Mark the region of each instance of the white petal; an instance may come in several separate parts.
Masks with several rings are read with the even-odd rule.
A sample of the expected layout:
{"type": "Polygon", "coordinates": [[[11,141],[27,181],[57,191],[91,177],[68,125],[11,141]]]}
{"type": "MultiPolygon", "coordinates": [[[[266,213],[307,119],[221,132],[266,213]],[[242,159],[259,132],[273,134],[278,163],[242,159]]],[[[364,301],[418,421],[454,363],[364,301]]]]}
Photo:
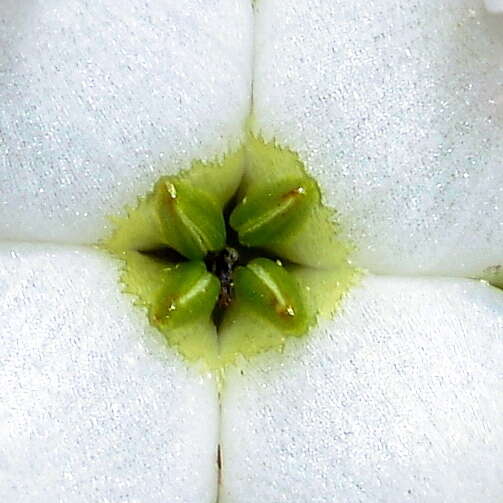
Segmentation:
{"type": "Polygon", "coordinates": [[[503,244],[503,34],[501,19],[487,15],[481,3],[469,0],[424,1],[420,0],[354,0],[272,0],[258,3],[256,71],[254,86],[254,106],[258,124],[267,138],[274,137],[301,153],[309,168],[322,183],[328,202],[339,210],[348,235],[353,238],[359,248],[358,263],[376,272],[399,273],[419,272],[464,275],[478,274],[486,267],[501,263],[503,244]]]}
{"type": "Polygon", "coordinates": [[[147,503],[173,501],[192,503],[214,503],[216,491],[216,457],[218,409],[215,383],[211,378],[187,367],[161,340],[147,324],[143,315],[132,308],[130,299],[118,292],[117,272],[113,260],[91,249],[55,247],[44,249],[19,245],[11,248],[4,244],[0,248],[0,343],[2,350],[0,371],[0,502],[99,502],[139,501],[147,503]]]}
{"type": "Polygon", "coordinates": [[[0,8],[0,238],[18,240],[54,240],[77,243],[94,242],[104,234],[105,216],[121,210],[126,203],[133,204],[137,195],[149,189],[159,174],[188,167],[190,160],[220,155],[239,139],[249,110],[252,49],[252,12],[249,3],[230,0],[117,0],[20,2],[16,0],[2,0],[0,8]]]}
{"type": "Polygon", "coordinates": [[[500,502],[503,491],[503,292],[474,280],[386,278],[373,277],[351,292],[338,319],[325,325],[308,339],[288,348],[284,355],[267,355],[233,370],[228,377],[223,399],[223,502],[254,503],[258,501],[290,502],[294,501],[359,503],[384,501],[388,503],[417,502],[443,503],[500,502]]]}
{"type": "Polygon", "coordinates": [[[503,11],[503,0],[485,0],[485,4],[487,9],[491,12],[498,13],[502,13],[503,11]]]}

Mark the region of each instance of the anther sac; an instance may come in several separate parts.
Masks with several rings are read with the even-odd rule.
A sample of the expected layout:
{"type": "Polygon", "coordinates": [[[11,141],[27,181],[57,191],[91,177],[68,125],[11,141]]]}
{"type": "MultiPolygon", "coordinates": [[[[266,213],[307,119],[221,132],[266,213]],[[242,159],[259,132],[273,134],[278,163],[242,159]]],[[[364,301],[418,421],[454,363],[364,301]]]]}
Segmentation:
{"type": "Polygon", "coordinates": [[[230,219],[230,225],[238,232],[240,242],[246,246],[255,247],[266,247],[271,244],[280,242],[287,236],[299,228],[313,207],[318,201],[318,192],[314,181],[306,177],[281,180],[281,184],[276,183],[269,186],[259,187],[245,196],[231,214],[230,219]]]}
{"type": "Polygon", "coordinates": [[[296,154],[250,135],[247,142],[237,151],[218,161],[210,163],[194,162],[191,169],[173,176],[163,176],[125,217],[114,218],[116,229],[104,245],[124,262],[122,281],[125,292],[135,296],[137,304],[146,310],[149,322],[188,360],[205,362],[208,368],[219,368],[235,362],[238,357],[250,357],[267,350],[283,347],[288,337],[305,335],[320,317],[333,314],[344,293],[355,281],[358,275],[347,260],[350,247],[339,239],[333,211],[322,205],[320,191],[315,181],[308,175],[296,154]]]}
{"type": "Polygon", "coordinates": [[[482,275],[482,279],[483,279],[495,287],[503,290],[503,264],[498,264],[489,267],[484,270],[482,275]]]}
{"type": "Polygon", "coordinates": [[[181,325],[185,325],[200,317],[207,318],[211,315],[219,295],[220,283],[217,277],[207,271],[205,264],[201,261],[190,261],[180,263],[170,267],[166,267],[159,279],[160,287],[154,303],[152,305],[149,313],[152,324],[175,329],[181,325]]]}
{"type": "Polygon", "coordinates": [[[154,190],[156,197],[156,206],[155,211],[159,218],[159,225],[168,244],[182,255],[190,259],[202,259],[210,252],[221,250],[225,245],[226,235],[222,209],[214,199],[207,193],[192,186],[189,181],[177,180],[167,178],[159,180],[154,190]]]}
{"type": "Polygon", "coordinates": [[[266,258],[258,258],[253,260],[246,266],[237,268],[235,274],[235,293],[237,300],[246,305],[264,319],[277,326],[286,334],[302,334],[308,329],[308,320],[305,306],[299,291],[299,287],[292,274],[285,270],[283,266],[278,263],[266,258]]]}

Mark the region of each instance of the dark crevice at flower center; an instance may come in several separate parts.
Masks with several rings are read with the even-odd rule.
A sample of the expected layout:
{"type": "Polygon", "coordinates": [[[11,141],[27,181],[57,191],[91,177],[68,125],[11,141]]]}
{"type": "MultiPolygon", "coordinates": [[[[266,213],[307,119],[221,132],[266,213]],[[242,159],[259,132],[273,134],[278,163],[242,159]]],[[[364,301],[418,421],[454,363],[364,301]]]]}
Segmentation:
{"type": "Polygon", "coordinates": [[[213,312],[212,317],[215,324],[218,327],[222,321],[225,310],[231,305],[234,295],[234,284],[233,273],[235,268],[239,265],[246,265],[245,261],[246,253],[239,241],[238,235],[229,224],[230,215],[237,202],[234,197],[224,210],[224,218],[226,230],[226,246],[221,250],[217,252],[211,252],[205,257],[205,261],[208,271],[216,276],[220,282],[220,288],[219,297],[213,312]]]}
{"type": "Polygon", "coordinates": [[[181,263],[187,260],[186,258],[175,250],[171,248],[165,247],[151,250],[136,250],[145,256],[155,258],[167,263],[175,263],[173,264],[181,263]]]}
{"type": "MultiPolygon", "coordinates": [[[[224,310],[230,306],[233,296],[233,270],[239,262],[239,253],[237,249],[227,245],[223,250],[217,253],[208,254],[205,261],[208,271],[216,275],[220,282],[220,291],[218,301],[215,310],[220,311],[224,310]]],[[[217,320],[221,318],[214,312],[213,317],[218,326],[217,320]]]]}

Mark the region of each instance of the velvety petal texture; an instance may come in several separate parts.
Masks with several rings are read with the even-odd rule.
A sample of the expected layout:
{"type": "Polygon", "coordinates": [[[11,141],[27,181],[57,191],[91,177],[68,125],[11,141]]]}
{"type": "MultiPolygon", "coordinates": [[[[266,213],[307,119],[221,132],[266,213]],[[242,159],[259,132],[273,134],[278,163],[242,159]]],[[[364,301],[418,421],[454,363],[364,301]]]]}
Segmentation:
{"type": "Polygon", "coordinates": [[[138,195],[148,190],[158,175],[188,167],[194,158],[210,158],[222,154],[239,141],[250,106],[252,46],[252,9],[250,3],[231,0],[71,0],[56,0],[1,0],[0,12],[0,239],[58,241],[78,243],[94,242],[106,233],[106,216],[120,211],[125,204],[134,204],[138,195]]]}
{"type": "Polygon", "coordinates": [[[131,307],[131,299],[119,292],[116,261],[99,252],[87,249],[29,245],[12,246],[3,244],[0,248],[0,342],[2,349],[0,367],[0,501],[16,503],[65,502],[160,502],[214,503],[216,496],[216,456],[218,433],[218,411],[216,385],[213,378],[186,365],[147,324],[145,315],[131,307]]]}
{"type": "Polygon", "coordinates": [[[290,502],[401,503],[406,502],[429,503],[499,503],[503,492],[503,292],[475,280],[369,277],[348,296],[338,317],[332,322],[324,323],[310,338],[290,344],[284,354],[269,354],[230,371],[223,395],[222,443],[223,447],[223,476],[222,503],[290,502]]]}
{"type": "Polygon", "coordinates": [[[503,13],[503,0],[485,0],[485,4],[487,8],[490,12],[497,13],[503,13]]]}
{"type": "Polygon", "coordinates": [[[471,0],[378,0],[266,0],[257,3],[254,105],[257,128],[269,139],[273,137],[297,151],[321,183],[328,203],[338,209],[347,234],[358,245],[357,263],[375,272],[396,274],[415,273],[472,276],[503,262],[503,33],[501,17],[489,15],[482,3],[471,0]]]}

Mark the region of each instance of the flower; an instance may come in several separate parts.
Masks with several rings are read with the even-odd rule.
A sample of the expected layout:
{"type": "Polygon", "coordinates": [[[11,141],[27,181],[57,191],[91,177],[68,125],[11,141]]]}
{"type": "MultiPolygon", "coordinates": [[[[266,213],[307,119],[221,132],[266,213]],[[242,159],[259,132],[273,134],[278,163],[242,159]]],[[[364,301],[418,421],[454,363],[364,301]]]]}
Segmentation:
{"type": "Polygon", "coordinates": [[[0,470],[1,501],[216,501],[240,501],[498,501],[502,493],[503,425],[503,293],[477,278],[501,265],[503,244],[502,95],[503,82],[501,17],[491,17],[473,0],[412,1],[398,0],[258,0],[255,6],[233,0],[65,1],[30,2],[28,7],[6,0],[0,5],[0,284],[3,357],[0,367],[0,470]],[[258,132],[296,151],[324,190],[326,202],[337,209],[347,236],[359,247],[354,261],[370,273],[347,297],[340,313],[304,339],[289,344],[282,356],[271,352],[228,369],[220,402],[213,377],[181,361],[119,290],[116,262],[91,246],[107,233],[107,218],[146,191],[161,174],[173,174],[197,158],[210,159],[240,144],[251,103],[258,132]],[[221,444],[221,485],[217,488],[217,444],[221,444]]]}

